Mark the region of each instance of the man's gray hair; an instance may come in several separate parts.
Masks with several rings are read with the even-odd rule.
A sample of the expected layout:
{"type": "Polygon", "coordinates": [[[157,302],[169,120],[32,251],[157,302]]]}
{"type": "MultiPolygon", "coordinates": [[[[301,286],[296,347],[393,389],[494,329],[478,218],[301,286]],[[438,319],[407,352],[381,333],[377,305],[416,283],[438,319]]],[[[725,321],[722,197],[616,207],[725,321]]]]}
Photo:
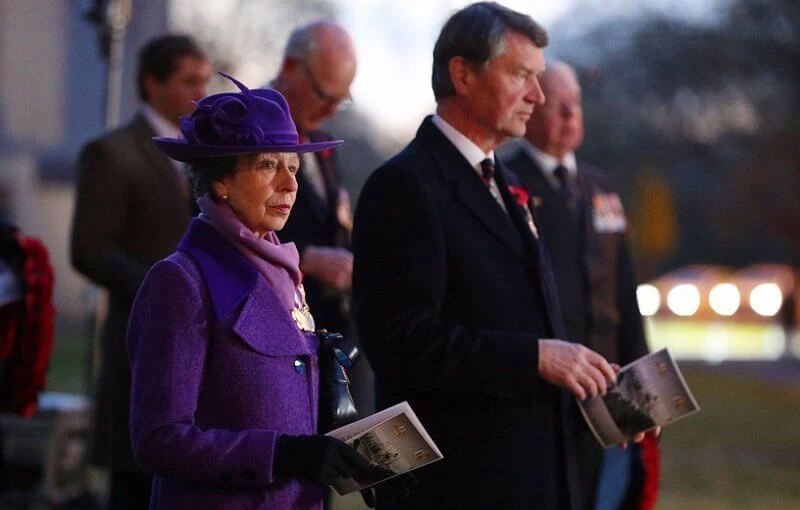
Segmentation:
{"type": "Polygon", "coordinates": [[[504,50],[505,35],[507,31],[514,31],[528,38],[540,49],[548,45],[548,35],[545,29],[529,16],[503,6],[495,2],[478,2],[470,5],[455,13],[444,25],[435,46],[433,56],[432,87],[437,102],[456,93],[450,77],[449,63],[452,58],[460,56],[479,68],[484,68],[492,59],[503,54],[504,50]]]}
{"type": "Polygon", "coordinates": [[[315,22],[296,27],[291,33],[289,37],[283,54],[283,58],[292,57],[303,62],[307,62],[310,56],[316,49],[316,39],[315,35],[316,29],[320,26],[320,22],[315,22]]]}

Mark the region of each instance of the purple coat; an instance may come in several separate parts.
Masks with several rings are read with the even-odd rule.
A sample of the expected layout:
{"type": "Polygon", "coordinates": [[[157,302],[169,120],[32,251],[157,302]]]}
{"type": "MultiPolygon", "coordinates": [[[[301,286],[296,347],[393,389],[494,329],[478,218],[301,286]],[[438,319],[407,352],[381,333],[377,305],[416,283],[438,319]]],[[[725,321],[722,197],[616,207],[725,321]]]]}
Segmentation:
{"type": "Polygon", "coordinates": [[[131,434],[135,458],[144,470],[155,474],[150,509],[206,508],[211,509],[321,509],[324,488],[314,483],[273,477],[273,461],[279,434],[316,434],[318,390],[317,338],[312,334],[302,334],[260,272],[228,241],[202,220],[194,219],[176,252],[156,264],[149,272],[135,299],[126,339],[132,371],[131,434]]]}

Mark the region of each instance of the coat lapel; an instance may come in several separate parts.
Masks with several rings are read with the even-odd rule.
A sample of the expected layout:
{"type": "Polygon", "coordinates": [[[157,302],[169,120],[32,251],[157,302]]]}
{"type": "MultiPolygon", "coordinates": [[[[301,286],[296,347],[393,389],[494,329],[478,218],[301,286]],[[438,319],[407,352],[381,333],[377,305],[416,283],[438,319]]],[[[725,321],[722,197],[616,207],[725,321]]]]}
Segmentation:
{"type": "Polygon", "coordinates": [[[233,332],[252,348],[260,353],[275,356],[303,354],[312,354],[316,351],[315,337],[304,340],[290,314],[283,306],[278,296],[262,278],[251,262],[234,246],[210,225],[198,218],[194,218],[178,249],[188,254],[196,261],[204,280],[216,319],[224,323],[242,305],[232,325],[233,332]]]}
{"type": "Polygon", "coordinates": [[[255,288],[247,298],[232,328],[234,332],[256,351],[271,356],[285,356],[302,354],[311,355],[316,351],[316,346],[305,340],[298,327],[282,304],[276,293],[263,280],[259,280],[255,288]]]}
{"type": "Polygon", "coordinates": [[[524,150],[519,149],[512,158],[507,161],[508,167],[520,177],[527,187],[534,203],[534,209],[538,209],[544,205],[549,205],[556,197],[555,192],[544,176],[542,171],[534,160],[524,150]]]}
{"type": "Polygon", "coordinates": [[[217,320],[222,320],[226,317],[248,297],[255,287],[259,276],[258,271],[246,258],[242,253],[210,225],[200,218],[193,218],[186,234],[179,244],[178,249],[187,253],[196,261],[204,278],[214,312],[217,320]]]}
{"type": "MultiPolygon", "coordinates": [[[[532,157],[524,149],[518,149],[514,155],[508,159],[507,164],[523,181],[528,188],[534,203],[533,213],[535,217],[540,218],[539,226],[546,239],[560,235],[561,223],[565,219],[560,216],[563,212],[557,201],[562,200],[545,176],[543,171],[532,157]]],[[[591,204],[582,199],[586,196],[586,184],[579,171],[573,191],[577,209],[576,213],[578,224],[584,223],[578,228],[584,228],[586,224],[585,214],[591,204]]]]}
{"type": "Polygon", "coordinates": [[[516,228],[523,241],[534,254],[538,257],[538,242],[528,226],[521,207],[516,202],[508,188],[509,184],[520,186],[519,178],[510,173],[497,161],[496,166],[495,179],[508,212],[508,216],[516,228]]]}
{"type": "MultiPolygon", "coordinates": [[[[555,338],[565,338],[564,328],[556,286],[555,276],[547,252],[540,239],[536,239],[527,227],[521,208],[515,203],[508,189],[508,184],[518,185],[522,184],[519,177],[515,174],[505,170],[502,166],[497,165],[496,179],[502,195],[509,210],[509,215],[517,226],[531,255],[532,266],[537,276],[548,313],[548,318],[555,338]]],[[[536,216],[531,198],[529,205],[535,218],[536,216]]]]}
{"type": "Polygon", "coordinates": [[[525,257],[522,241],[519,234],[507,215],[493,198],[480,178],[463,156],[428,118],[421,126],[417,135],[433,156],[443,176],[452,186],[453,193],[459,202],[487,229],[500,241],[506,245],[521,257],[525,257]]]}

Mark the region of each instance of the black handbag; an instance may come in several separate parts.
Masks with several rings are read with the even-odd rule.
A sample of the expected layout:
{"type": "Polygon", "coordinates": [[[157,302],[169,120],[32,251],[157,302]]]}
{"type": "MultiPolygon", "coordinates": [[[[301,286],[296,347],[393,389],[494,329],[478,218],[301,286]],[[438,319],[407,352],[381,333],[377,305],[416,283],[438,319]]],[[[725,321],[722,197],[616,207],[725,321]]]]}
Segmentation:
{"type": "Polygon", "coordinates": [[[325,330],[321,330],[316,333],[320,341],[319,352],[319,378],[320,382],[319,393],[319,407],[318,430],[323,433],[353,422],[357,420],[359,416],[349,387],[351,383],[346,370],[353,367],[360,357],[360,350],[356,345],[348,341],[339,333],[330,333],[325,330]]]}

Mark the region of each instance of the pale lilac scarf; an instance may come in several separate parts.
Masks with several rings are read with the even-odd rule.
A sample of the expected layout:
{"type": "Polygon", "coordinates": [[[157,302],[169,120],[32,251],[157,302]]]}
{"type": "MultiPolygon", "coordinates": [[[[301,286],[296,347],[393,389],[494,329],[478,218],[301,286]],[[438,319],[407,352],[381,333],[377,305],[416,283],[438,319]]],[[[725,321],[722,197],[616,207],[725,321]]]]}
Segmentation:
{"type": "Polygon", "coordinates": [[[301,273],[299,267],[299,254],[294,243],[280,243],[277,234],[271,231],[262,238],[257,237],[253,232],[243,225],[235,211],[226,203],[218,205],[206,194],[196,199],[201,211],[200,218],[208,223],[232,242],[257,268],[274,290],[288,310],[294,309],[296,302],[296,290],[301,281],[301,273]]]}

